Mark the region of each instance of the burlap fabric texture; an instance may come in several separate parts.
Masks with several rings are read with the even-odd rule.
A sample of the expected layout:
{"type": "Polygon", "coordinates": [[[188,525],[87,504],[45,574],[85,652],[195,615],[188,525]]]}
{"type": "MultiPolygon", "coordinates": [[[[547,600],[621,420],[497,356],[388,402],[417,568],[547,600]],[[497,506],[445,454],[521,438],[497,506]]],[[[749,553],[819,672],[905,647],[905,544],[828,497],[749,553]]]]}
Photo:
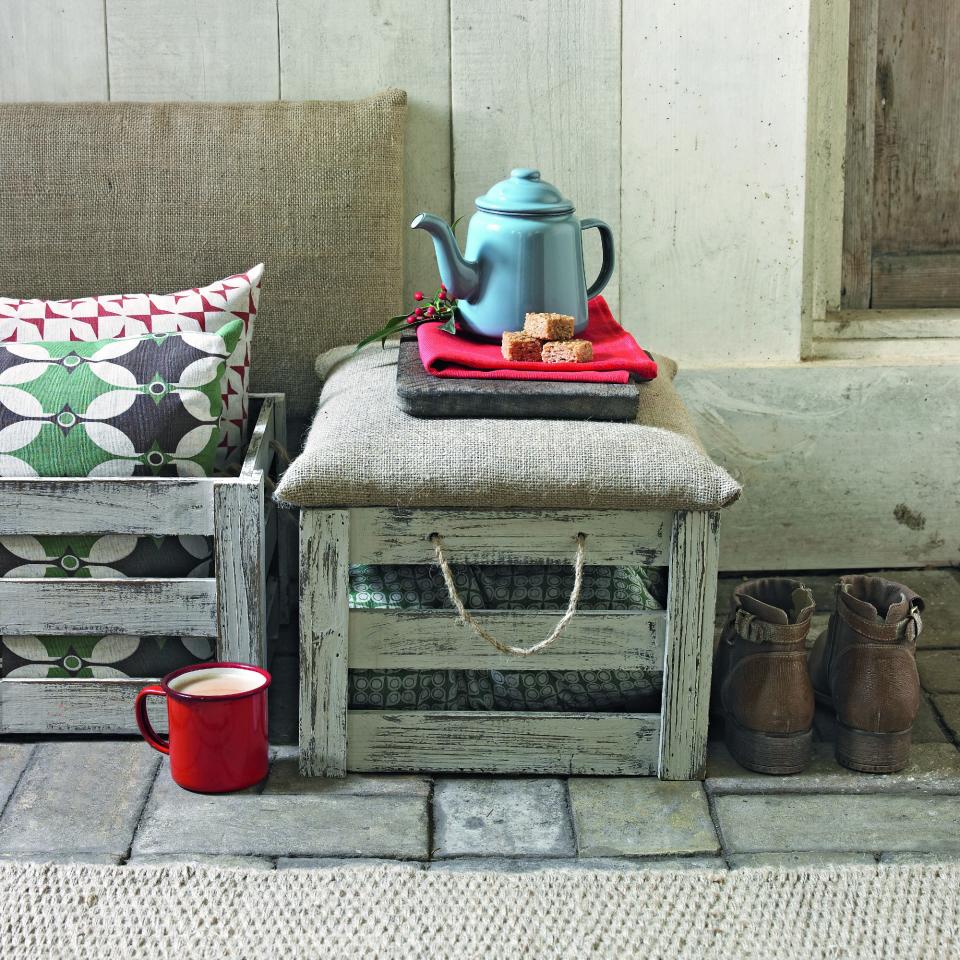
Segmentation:
{"type": "Polygon", "coordinates": [[[705,454],[672,380],[677,367],[669,358],[657,357],[661,376],[643,386],[638,422],[467,419],[416,419],[405,414],[398,405],[395,388],[397,348],[374,346],[352,355],[337,351],[342,360],[331,367],[329,357],[319,357],[317,366],[326,376],[320,402],[303,450],[283,478],[277,497],[300,506],[361,506],[511,508],[612,508],[638,510],[711,510],[726,506],[739,496],[741,487],[705,454]]]}
{"type": "Polygon", "coordinates": [[[355,342],[396,311],[401,299],[403,138],[407,94],[396,89],[363,100],[347,102],[193,103],[57,103],[0,105],[0,296],[50,299],[139,292],[166,293],[205,284],[264,262],[263,292],[254,332],[251,390],[285,392],[293,418],[312,414],[319,389],[312,365],[318,353],[334,345],[355,342]]]}

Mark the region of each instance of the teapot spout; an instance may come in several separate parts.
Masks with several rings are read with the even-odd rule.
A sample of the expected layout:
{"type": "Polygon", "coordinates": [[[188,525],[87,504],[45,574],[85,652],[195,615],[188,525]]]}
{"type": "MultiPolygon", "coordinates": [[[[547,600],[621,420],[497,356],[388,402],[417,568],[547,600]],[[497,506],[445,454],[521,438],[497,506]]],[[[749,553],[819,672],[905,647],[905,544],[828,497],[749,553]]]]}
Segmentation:
{"type": "Polygon", "coordinates": [[[411,223],[411,228],[425,230],[431,237],[434,244],[441,280],[451,295],[457,299],[472,300],[479,291],[479,269],[476,263],[468,261],[462,256],[453,232],[448,224],[436,216],[426,213],[420,213],[411,223]]]}

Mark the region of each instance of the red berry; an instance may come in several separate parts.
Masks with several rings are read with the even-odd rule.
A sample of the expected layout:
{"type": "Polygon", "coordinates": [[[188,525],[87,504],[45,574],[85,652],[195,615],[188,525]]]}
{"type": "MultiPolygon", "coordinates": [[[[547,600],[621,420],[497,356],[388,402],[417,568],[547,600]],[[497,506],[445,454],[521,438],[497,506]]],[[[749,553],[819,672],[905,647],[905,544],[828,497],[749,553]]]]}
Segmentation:
{"type": "Polygon", "coordinates": [[[428,317],[433,317],[436,312],[434,306],[428,306],[424,314],[428,317]]]}
{"type": "Polygon", "coordinates": [[[424,296],[422,292],[417,290],[414,294],[414,299],[418,302],[423,300],[424,296]]]}
{"type": "Polygon", "coordinates": [[[414,313],[412,313],[407,316],[406,321],[407,323],[411,323],[415,322],[417,318],[414,313]]]}
{"type": "Polygon", "coordinates": [[[414,314],[418,319],[422,317],[424,312],[422,308],[418,307],[414,310],[414,314]]]}
{"type": "Polygon", "coordinates": [[[447,289],[445,285],[441,285],[440,290],[440,297],[446,299],[447,295],[447,289]]]}

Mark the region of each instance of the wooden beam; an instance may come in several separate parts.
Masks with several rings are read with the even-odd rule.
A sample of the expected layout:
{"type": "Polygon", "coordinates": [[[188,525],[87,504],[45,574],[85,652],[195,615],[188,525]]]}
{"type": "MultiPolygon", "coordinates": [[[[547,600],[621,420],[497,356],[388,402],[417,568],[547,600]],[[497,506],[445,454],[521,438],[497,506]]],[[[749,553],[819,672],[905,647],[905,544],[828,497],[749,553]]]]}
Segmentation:
{"type": "Polygon", "coordinates": [[[0,633],[19,635],[30,634],[66,634],[71,635],[120,634],[154,636],[175,635],[210,637],[217,635],[216,589],[214,580],[203,578],[173,579],[68,579],[61,578],[15,579],[0,578],[0,633]]]}
{"type": "Polygon", "coordinates": [[[348,686],[349,540],[349,514],[342,510],[305,509],[301,514],[300,539],[300,690],[299,719],[300,771],[303,776],[341,777],[346,771],[346,725],[348,686]]]}
{"type": "Polygon", "coordinates": [[[705,771],[719,548],[719,512],[681,512],[676,514],[673,531],[668,590],[666,653],[665,657],[658,775],[662,779],[673,780],[703,779],[705,771]]]}
{"type": "Polygon", "coordinates": [[[387,712],[359,710],[348,713],[348,769],[356,771],[433,771],[577,775],[638,776],[654,773],[661,716],[655,714],[577,713],[520,713],[473,711],[409,711],[387,712]]]}
{"type": "Polygon", "coordinates": [[[409,510],[374,507],[351,509],[350,556],[354,564],[433,564],[435,551],[429,537],[435,532],[442,534],[450,562],[487,564],[573,562],[578,532],[587,534],[586,563],[598,565],[654,565],[667,563],[672,513],[617,510],[445,510],[439,509],[409,510]]]}
{"type": "MultiPolygon", "coordinates": [[[[0,734],[57,734],[136,735],[138,731],[134,715],[134,702],[137,692],[152,681],[148,679],[103,679],[73,678],[61,680],[4,678],[0,682],[0,734]]],[[[164,703],[151,697],[148,701],[148,714],[156,730],[167,732],[167,713],[164,703]]]]}
{"type": "MultiPolygon", "coordinates": [[[[919,310],[907,308],[900,309],[829,312],[824,319],[814,324],[814,336],[819,339],[836,340],[877,340],[954,339],[960,341],[960,308],[919,310]]],[[[909,344],[904,349],[909,350],[909,344]]]]}
{"type": "Polygon", "coordinates": [[[265,585],[266,581],[263,474],[258,472],[256,481],[250,480],[216,481],[214,491],[215,525],[215,562],[218,599],[218,641],[217,654],[219,659],[266,666],[266,632],[265,585]]]}
{"type": "MultiPolygon", "coordinates": [[[[353,609],[349,615],[349,668],[354,669],[486,670],[645,670],[659,675],[664,661],[665,611],[578,612],[557,642],[530,658],[503,655],[467,628],[457,624],[454,613],[448,610],[393,610],[353,609]]],[[[471,611],[490,632],[512,644],[528,647],[548,636],[561,613],[555,611],[471,611]]]]}
{"type": "Polygon", "coordinates": [[[873,250],[873,203],[876,103],[876,88],[879,0],[850,0],[847,134],[846,138],[842,287],[841,306],[845,309],[864,309],[871,306],[871,262],[873,250]]]}
{"type": "Polygon", "coordinates": [[[183,535],[209,535],[213,533],[213,481],[205,479],[144,478],[111,480],[79,479],[0,478],[0,535],[17,535],[29,530],[33,536],[78,534],[183,535]]]}
{"type": "Polygon", "coordinates": [[[946,253],[915,254],[888,254],[875,256],[872,265],[872,307],[884,309],[911,308],[937,308],[960,307],[960,252],[946,253]]]}

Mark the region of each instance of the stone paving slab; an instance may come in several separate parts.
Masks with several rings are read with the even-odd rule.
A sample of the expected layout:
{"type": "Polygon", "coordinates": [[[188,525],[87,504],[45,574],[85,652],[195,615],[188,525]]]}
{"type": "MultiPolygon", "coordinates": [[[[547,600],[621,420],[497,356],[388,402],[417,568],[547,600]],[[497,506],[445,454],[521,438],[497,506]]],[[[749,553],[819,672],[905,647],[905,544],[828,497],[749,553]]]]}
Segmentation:
{"type": "Polygon", "coordinates": [[[97,741],[44,742],[36,745],[32,759],[11,797],[0,821],[0,853],[104,854],[122,856],[127,853],[141,811],[159,763],[159,755],[142,741],[97,741]]]}
{"type": "Polygon", "coordinates": [[[351,868],[366,868],[373,867],[412,871],[421,871],[425,869],[425,863],[418,861],[405,861],[370,858],[322,858],[300,857],[280,857],[276,863],[276,870],[302,869],[324,870],[351,868]]]}
{"type": "Polygon", "coordinates": [[[708,760],[705,788],[710,794],[862,793],[903,793],[960,794],[960,752],[951,744],[913,744],[909,764],[902,772],[884,775],[860,773],[846,769],[835,761],[833,743],[815,743],[811,763],[801,774],[786,776],[774,776],[750,771],[740,766],[721,743],[711,745],[708,760]]]}
{"type": "Polygon", "coordinates": [[[433,857],[438,859],[463,856],[509,856],[562,857],[575,855],[575,845],[564,783],[561,779],[535,778],[498,778],[437,779],[434,788],[434,844],[433,857]]]}
{"type": "Polygon", "coordinates": [[[265,857],[224,855],[218,856],[185,853],[183,854],[165,854],[132,856],[126,862],[127,866],[143,867],[189,865],[196,865],[232,869],[243,869],[274,870],[274,860],[265,857]]]}
{"type": "Polygon", "coordinates": [[[2,812],[25,769],[34,749],[34,745],[28,743],[2,742],[0,746],[0,814],[2,812]]]}
{"type": "Polygon", "coordinates": [[[941,853],[910,851],[896,852],[883,853],[880,858],[880,864],[897,864],[908,865],[912,864],[933,865],[944,863],[955,863],[960,857],[960,853],[954,851],[941,853]]]}
{"type": "Polygon", "coordinates": [[[953,737],[960,741],[960,695],[954,694],[940,694],[932,698],[936,708],[953,737]]]}
{"type": "Polygon", "coordinates": [[[698,782],[669,782],[646,778],[570,778],[569,787],[579,854],[584,857],[636,856],[718,853],[719,846],[702,785],[698,782]]]}
{"type": "Polygon", "coordinates": [[[726,871],[728,865],[722,857],[686,857],[640,859],[620,858],[562,858],[552,859],[487,857],[489,858],[464,858],[430,862],[427,867],[432,872],[454,872],[458,873],[477,872],[517,873],[537,872],[542,870],[635,872],[641,870],[667,870],[682,871],[699,870],[726,871]]]}
{"type": "Polygon", "coordinates": [[[876,856],[869,853],[824,851],[822,852],[797,852],[734,854],[727,858],[731,869],[755,868],[810,869],[826,868],[843,865],[876,865],[876,856]]]}
{"type": "MultiPolygon", "coordinates": [[[[938,721],[935,713],[927,697],[922,695],[920,701],[918,712],[912,731],[912,740],[913,744],[930,743],[948,743],[949,739],[938,721]]],[[[819,740],[832,743],[836,738],[835,730],[836,726],[835,714],[831,711],[818,706],[815,714],[814,725],[816,735],[819,740]]]]}
{"type": "Polygon", "coordinates": [[[425,798],[413,796],[334,794],[245,793],[224,795],[203,795],[186,792],[173,783],[165,764],[157,779],[133,843],[133,854],[191,853],[268,856],[363,856],[420,859],[428,856],[428,806],[425,798]]]}
{"type": "Polygon", "coordinates": [[[960,651],[952,650],[929,650],[917,652],[917,664],[922,686],[926,691],[936,694],[947,693],[960,693],[960,651]]]}
{"type": "Polygon", "coordinates": [[[348,774],[342,778],[305,778],[300,776],[298,766],[298,748],[289,746],[273,747],[269,776],[262,789],[263,795],[329,795],[410,796],[428,798],[433,784],[429,777],[385,774],[381,775],[348,774]]]}
{"type": "Polygon", "coordinates": [[[715,808],[725,846],[730,853],[812,851],[862,851],[879,853],[912,850],[950,850],[960,852],[960,797],[949,796],[853,795],[809,795],[749,796],[727,795],[714,798],[715,808]]]}
{"type": "Polygon", "coordinates": [[[0,862],[23,862],[45,864],[80,864],[103,865],[119,865],[122,861],[122,857],[117,855],[98,853],[67,853],[45,852],[26,852],[14,854],[0,854],[0,862]]]}

